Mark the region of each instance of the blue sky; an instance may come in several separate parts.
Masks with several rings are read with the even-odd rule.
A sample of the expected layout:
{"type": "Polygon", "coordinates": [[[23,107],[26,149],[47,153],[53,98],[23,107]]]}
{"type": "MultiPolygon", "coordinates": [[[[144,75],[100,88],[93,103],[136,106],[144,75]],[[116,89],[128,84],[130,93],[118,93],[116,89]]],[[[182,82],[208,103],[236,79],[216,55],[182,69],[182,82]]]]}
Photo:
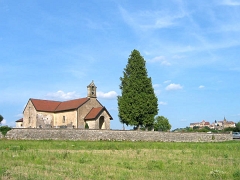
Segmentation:
{"type": "Polygon", "coordinates": [[[70,1],[62,0],[24,0],[20,1],[10,0],[0,0],[0,97],[0,113],[4,118],[4,124],[15,127],[15,121],[22,117],[23,110],[29,98],[49,99],[62,101],[76,98],[87,97],[87,86],[93,79],[97,87],[99,101],[107,108],[114,119],[111,124],[111,129],[122,129],[118,118],[117,95],[121,95],[119,78],[123,75],[123,70],[126,66],[129,55],[133,49],[137,49],[145,59],[149,77],[151,77],[159,105],[159,114],[168,118],[173,129],[188,126],[192,122],[222,120],[225,116],[228,121],[240,122],[240,82],[239,78],[240,72],[240,0],[234,0],[151,0],[147,1],[143,0],[94,0],[82,1],[74,0],[70,1]]]}

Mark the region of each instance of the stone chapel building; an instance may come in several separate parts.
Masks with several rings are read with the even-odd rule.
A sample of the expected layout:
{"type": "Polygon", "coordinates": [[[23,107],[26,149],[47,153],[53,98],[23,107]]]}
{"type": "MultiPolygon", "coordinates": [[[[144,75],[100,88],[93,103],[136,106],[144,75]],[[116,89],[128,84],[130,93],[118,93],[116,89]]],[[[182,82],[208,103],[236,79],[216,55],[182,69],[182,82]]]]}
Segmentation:
{"type": "Polygon", "coordinates": [[[66,101],[61,102],[61,101],[44,100],[38,99],[34,99],[30,98],[23,112],[22,128],[76,128],[83,129],[88,125],[89,129],[110,129],[110,122],[113,118],[112,117],[104,106],[97,100],[96,91],[96,87],[93,81],[87,86],[87,97],[83,98],[66,101]]]}

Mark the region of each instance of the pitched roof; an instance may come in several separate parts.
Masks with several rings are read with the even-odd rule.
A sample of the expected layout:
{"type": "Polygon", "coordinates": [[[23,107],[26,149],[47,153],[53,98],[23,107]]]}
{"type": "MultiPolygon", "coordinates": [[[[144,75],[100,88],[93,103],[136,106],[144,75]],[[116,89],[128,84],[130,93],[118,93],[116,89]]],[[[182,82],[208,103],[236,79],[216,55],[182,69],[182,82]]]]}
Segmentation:
{"type": "Polygon", "coordinates": [[[108,114],[110,116],[110,120],[112,120],[112,118],[110,114],[108,112],[105,107],[99,107],[95,108],[92,108],[88,114],[86,115],[84,119],[87,120],[95,119],[105,110],[108,114]]]}
{"type": "Polygon", "coordinates": [[[37,99],[31,99],[33,98],[30,99],[34,106],[37,111],[41,111],[54,112],[55,110],[61,103],[60,101],[43,100],[37,99]]]}
{"type": "Polygon", "coordinates": [[[23,118],[20,119],[14,122],[23,122],[23,118]]]}
{"type": "Polygon", "coordinates": [[[35,99],[30,99],[34,106],[37,111],[55,112],[70,110],[79,108],[82,105],[90,99],[86,98],[81,98],[79,99],[71,100],[62,102],[58,101],[45,100],[35,99]]]}
{"type": "Polygon", "coordinates": [[[81,99],[76,99],[63,102],[57,107],[55,111],[62,111],[76,109],[78,108],[89,100],[89,98],[79,98],[81,99]]]}

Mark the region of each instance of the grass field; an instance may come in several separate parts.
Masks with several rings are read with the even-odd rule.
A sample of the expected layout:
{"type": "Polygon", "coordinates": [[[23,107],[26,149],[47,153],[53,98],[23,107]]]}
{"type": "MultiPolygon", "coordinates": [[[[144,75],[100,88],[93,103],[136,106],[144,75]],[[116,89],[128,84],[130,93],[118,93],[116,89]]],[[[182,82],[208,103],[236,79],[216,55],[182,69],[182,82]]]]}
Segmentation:
{"type": "Polygon", "coordinates": [[[216,143],[191,143],[157,142],[114,142],[102,141],[94,142],[72,141],[54,141],[50,140],[46,141],[0,140],[0,179],[37,180],[41,180],[55,179],[59,180],[82,179],[136,179],[141,180],[141,179],[188,180],[196,180],[200,179],[204,180],[211,179],[240,179],[240,141],[235,141],[216,143]]]}

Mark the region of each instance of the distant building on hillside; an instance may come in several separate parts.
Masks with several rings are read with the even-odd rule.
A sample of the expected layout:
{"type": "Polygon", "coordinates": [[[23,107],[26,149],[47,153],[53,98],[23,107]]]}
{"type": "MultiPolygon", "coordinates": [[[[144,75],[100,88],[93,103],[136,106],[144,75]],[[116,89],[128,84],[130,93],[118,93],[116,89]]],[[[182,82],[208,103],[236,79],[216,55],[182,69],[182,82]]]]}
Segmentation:
{"type": "Polygon", "coordinates": [[[233,127],[236,127],[235,123],[232,121],[227,121],[225,117],[224,118],[224,119],[220,121],[217,121],[213,124],[215,125],[215,129],[221,130],[225,128],[231,127],[235,128],[233,127]]]}
{"type": "Polygon", "coordinates": [[[206,120],[202,120],[202,122],[190,123],[190,128],[198,127],[201,128],[206,126],[209,127],[210,125],[210,123],[205,121],[206,120]]]}
{"type": "Polygon", "coordinates": [[[44,100],[40,99],[34,99],[30,98],[23,112],[23,119],[16,121],[16,127],[27,128],[78,128],[83,129],[87,126],[90,129],[110,129],[110,122],[113,118],[112,117],[104,106],[97,100],[96,91],[96,87],[93,81],[87,87],[87,97],[83,98],[66,101],[61,102],[61,101],[44,100]]]}
{"type": "Polygon", "coordinates": [[[210,123],[203,120],[202,122],[192,123],[190,123],[190,128],[198,127],[201,128],[206,126],[210,128],[211,129],[216,129],[221,130],[228,127],[236,127],[234,122],[232,121],[227,121],[225,117],[224,118],[224,119],[220,121],[216,121],[211,124],[210,123]]]}

